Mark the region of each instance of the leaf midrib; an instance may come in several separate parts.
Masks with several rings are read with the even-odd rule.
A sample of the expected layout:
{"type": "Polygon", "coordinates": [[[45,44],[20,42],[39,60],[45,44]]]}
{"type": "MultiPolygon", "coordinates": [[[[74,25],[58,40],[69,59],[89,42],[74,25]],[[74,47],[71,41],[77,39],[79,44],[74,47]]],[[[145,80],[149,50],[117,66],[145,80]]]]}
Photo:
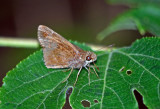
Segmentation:
{"type": "Polygon", "coordinates": [[[104,95],[106,84],[106,78],[108,71],[109,65],[111,60],[112,54],[114,52],[110,52],[108,58],[108,60],[106,66],[104,77],[104,81],[102,95],[101,100],[100,109],[102,109],[102,106],[104,95]]]}

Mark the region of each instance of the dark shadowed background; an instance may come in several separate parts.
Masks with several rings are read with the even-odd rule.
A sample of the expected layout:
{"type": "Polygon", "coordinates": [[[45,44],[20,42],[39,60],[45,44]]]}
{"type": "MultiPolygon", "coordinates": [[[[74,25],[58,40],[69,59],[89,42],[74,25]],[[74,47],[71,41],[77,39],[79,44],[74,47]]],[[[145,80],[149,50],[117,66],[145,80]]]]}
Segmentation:
{"type": "MultiPolygon", "coordinates": [[[[111,35],[107,38],[101,42],[96,39],[97,34],[103,30],[118,14],[123,12],[129,8],[125,6],[121,5],[113,5],[107,4],[106,0],[7,0],[3,0],[0,4],[0,37],[24,38],[30,38],[37,39],[37,27],[42,24],[47,26],[51,28],[60,34],[67,39],[93,44],[104,45],[109,45],[113,44],[117,47],[126,46],[130,45],[132,42],[138,38],[141,38],[140,34],[136,31],[123,31],[115,33],[111,35]]],[[[2,80],[8,71],[15,67],[20,61],[24,59],[35,51],[40,48],[35,49],[25,48],[18,48],[0,47],[0,85],[2,85],[2,80]]]]}

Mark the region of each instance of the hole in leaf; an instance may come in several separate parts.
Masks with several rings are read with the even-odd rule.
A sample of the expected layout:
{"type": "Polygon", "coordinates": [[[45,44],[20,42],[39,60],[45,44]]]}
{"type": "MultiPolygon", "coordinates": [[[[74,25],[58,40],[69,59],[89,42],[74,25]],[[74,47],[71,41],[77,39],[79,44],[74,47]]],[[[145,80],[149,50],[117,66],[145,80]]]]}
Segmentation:
{"type": "Polygon", "coordinates": [[[82,100],[81,102],[84,107],[90,107],[90,102],[87,100],[82,100]]]}
{"type": "Polygon", "coordinates": [[[96,99],[94,99],[94,103],[98,103],[98,100],[96,99]]]}
{"type": "Polygon", "coordinates": [[[128,70],[126,71],[127,75],[131,75],[132,73],[132,71],[130,70],[128,70]]]}
{"type": "Polygon", "coordinates": [[[143,102],[143,98],[141,94],[136,90],[134,90],[134,94],[138,103],[139,109],[148,109],[143,102]]]}
{"type": "Polygon", "coordinates": [[[71,95],[73,88],[71,87],[69,87],[66,92],[66,101],[62,109],[72,109],[72,107],[70,106],[69,99],[70,94],[71,95]]]}
{"type": "Polygon", "coordinates": [[[123,66],[120,70],[119,68],[119,72],[120,72],[124,71],[125,67],[123,66]]]}

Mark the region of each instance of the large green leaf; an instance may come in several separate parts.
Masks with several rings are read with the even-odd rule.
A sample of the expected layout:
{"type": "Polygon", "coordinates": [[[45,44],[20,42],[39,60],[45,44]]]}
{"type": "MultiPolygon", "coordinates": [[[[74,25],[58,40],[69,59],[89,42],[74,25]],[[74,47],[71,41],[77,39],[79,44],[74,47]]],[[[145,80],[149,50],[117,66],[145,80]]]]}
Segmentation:
{"type": "MultiPolygon", "coordinates": [[[[114,49],[110,51],[96,52],[97,56],[98,56],[96,64],[100,68],[99,75],[98,79],[95,74],[91,74],[91,83],[89,87],[88,80],[88,75],[87,70],[83,69],[80,75],[77,83],[75,87],[73,87],[76,77],[78,70],[75,69],[70,77],[67,82],[61,82],[68,76],[69,72],[63,72],[67,69],[47,69],[44,64],[42,50],[36,52],[23,61],[19,64],[12,70],[8,72],[6,76],[3,80],[3,85],[0,91],[0,109],[61,109],[65,102],[65,94],[68,88],[70,87],[74,88],[70,97],[70,105],[75,109],[82,109],[84,108],[80,101],[87,100],[90,104],[90,109],[122,109],[139,108],[134,95],[132,90],[137,90],[143,96],[144,102],[149,108],[154,109],[158,109],[160,106],[160,56],[160,38],[144,38],[133,43],[131,47],[127,47],[118,49],[114,49]],[[94,100],[99,101],[95,104],[94,100]]],[[[84,49],[89,50],[89,48],[84,45],[74,43],[84,49]]]]}
{"type": "Polygon", "coordinates": [[[107,36],[113,33],[114,32],[122,30],[137,30],[137,28],[142,35],[143,35],[147,32],[149,32],[153,34],[153,35],[160,36],[160,30],[159,32],[160,24],[160,8],[156,6],[152,5],[143,5],[136,9],[132,9],[122,14],[114,20],[111,23],[107,28],[100,33],[99,34],[97,38],[100,40],[101,40],[107,36]]]}

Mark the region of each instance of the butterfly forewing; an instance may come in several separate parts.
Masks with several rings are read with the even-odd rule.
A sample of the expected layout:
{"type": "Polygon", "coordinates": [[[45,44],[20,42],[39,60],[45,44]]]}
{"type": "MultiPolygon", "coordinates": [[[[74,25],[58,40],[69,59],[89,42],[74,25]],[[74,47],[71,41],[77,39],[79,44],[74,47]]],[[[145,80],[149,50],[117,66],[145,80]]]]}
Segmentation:
{"type": "Polygon", "coordinates": [[[78,60],[75,58],[79,57],[80,53],[84,52],[86,51],[84,51],[78,47],[72,44],[64,38],[49,28],[45,26],[41,25],[40,25],[38,29],[38,38],[40,43],[43,48],[44,59],[46,67],[49,68],[64,68],[71,67],[74,62],[76,62],[73,60],[78,60]]]}

